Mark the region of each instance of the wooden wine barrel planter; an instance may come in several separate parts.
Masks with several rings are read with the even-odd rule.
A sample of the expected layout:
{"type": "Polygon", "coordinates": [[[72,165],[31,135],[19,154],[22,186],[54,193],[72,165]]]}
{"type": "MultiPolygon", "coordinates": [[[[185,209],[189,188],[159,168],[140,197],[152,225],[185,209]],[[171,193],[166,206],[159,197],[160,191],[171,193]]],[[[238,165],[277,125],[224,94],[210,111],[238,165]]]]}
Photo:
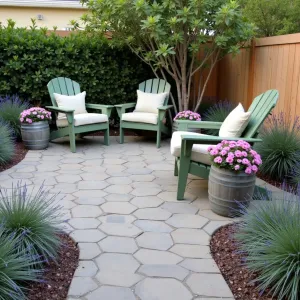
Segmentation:
{"type": "Polygon", "coordinates": [[[208,191],[209,200],[212,211],[219,215],[229,217],[233,217],[239,215],[240,204],[247,206],[252,199],[254,191],[256,178],[256,174],[247,174],[243,172],[238,173],[228,170],[217,168],[212,165],[209,176],[208,191]]]}

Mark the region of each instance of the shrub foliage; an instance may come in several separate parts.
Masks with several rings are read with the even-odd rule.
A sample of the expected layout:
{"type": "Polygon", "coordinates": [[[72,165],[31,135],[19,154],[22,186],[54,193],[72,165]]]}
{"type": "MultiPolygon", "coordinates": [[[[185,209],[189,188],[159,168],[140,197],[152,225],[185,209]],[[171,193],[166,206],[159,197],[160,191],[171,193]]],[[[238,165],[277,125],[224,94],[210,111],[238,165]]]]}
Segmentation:
{"type": "Polygon", "coordinates": [[[4,165],[9,162],[12,158],[15,152],[15,147],[12,135],[12,131],[8,124],[2,121],[0,121],[0,165],[4,165]]]}
{"type": "Polygon", "coordinates": [[[51,104],[47,89],[47,84],[51,79],[59,76],[68,77],[80,83],[81,89],[87,91],[87,102],[109,104],[125,103],[136,99],[136,90],[139,83],[153,76],[152,71],[133,54],[129,49],[122,47],[110,48],[107,39],[92,35],[87,36],[83,33],[72,34],[67,37],[60,37],[55,34],[47,35],[47,29],[38,30],[33,27],[29,30],[24,28],[14,28],[10,22],[7,27],[0,27],[0,95],[17,94],[23,99],[27,99],[37,104],[47,105],[51,104]]]}
{"type": "Polygon", "coordinates": [[[242,208],[243,214],[242,221],[238,226],[236,237],[240,248],[246,255],[246,265],[252,271],[258,274],[257,279],[259,289],[263,292],[268,288],[271,294],[281,299],[298,300],[300,293],[300,195],[297,196],[283,192],[282,198],[276,198],[269,193],[263,193],[258,199],[263,201],[257,201],[248,208],[242,208]],[[265,200],[265,197],[271,198],[271,202],[265,200]]]}

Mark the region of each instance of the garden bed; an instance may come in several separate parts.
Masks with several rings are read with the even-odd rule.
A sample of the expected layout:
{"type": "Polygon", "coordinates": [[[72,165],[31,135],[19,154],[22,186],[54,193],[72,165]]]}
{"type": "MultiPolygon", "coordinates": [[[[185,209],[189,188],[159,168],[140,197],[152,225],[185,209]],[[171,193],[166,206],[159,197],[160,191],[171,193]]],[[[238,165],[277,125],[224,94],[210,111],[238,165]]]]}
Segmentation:
{"type": "Polygon", "coordinates": [[[257,299],[264,300],[270,300],[276,298],[268,297],[265,292],[265,295],[260,295],[256,285],[252,281],[256,278],[255,274],[251,273],[247,269],[243,264],[244,260],[244,255],[239,253],[233,236],[235,231],[235,224],[220,228],[213,236],[211,240],[210,246],[212,255],[218,266],[222,274],[230,288],[236,300],[253,300],[257,299]]]}
{"type": "Polygon", "coordinates": [[[1,172],[10,168],[17,164],[25,158],[26,154],[28,151],[25,147],[23,143],[21,142],[17,142],[15,145],[15,154],[12,159],[11,161],[6,164],[2,165],[0,165],[0,172],[1,172]]]}
{"type": "Polygon", "coordinates": [[[28,300],[39,300],[43,299],[52,300],[63,300],[67,298],[68,291],[75,271],[78,265],[79,255],[79,250],[77,246],[73,240],[66,234],[61,234],[62,247],[59,251],[59,256],[56,262],[52,262],[48,265],[45,266],[45,272],[43,276],[43,282],[34,283],[29,286],[28,300]]]}

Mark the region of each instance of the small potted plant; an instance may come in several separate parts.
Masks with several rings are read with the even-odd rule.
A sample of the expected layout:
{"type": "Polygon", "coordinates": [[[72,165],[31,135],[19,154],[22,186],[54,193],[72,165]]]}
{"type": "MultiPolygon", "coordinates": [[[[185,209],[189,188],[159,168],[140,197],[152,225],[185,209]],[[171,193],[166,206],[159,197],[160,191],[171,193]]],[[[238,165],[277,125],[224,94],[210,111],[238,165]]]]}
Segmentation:
{"type": "Polygon", "coordinates": [[[21,130],[22,139],[24,143],[25,147],[31,150],[39,150],[47,148],[49,143],[50,131],[48,122],[51,118],[51,113],[43,108],[37,107],[32,107],[32,108],[25,110],[20,114],[21,130]]]}
{"type": "Polygon", "coordinates": [[[208,191],[209,200],[212,211],[222,216],[231,217],[238,215],[240,208],[240,202],[245,206],[248,205],[253,196],[255,185],[257,171],[262,162],[260,155],[256,151],[252,149],[249,143],[241,140],[237,141],[228,141],[224,140],[216,146],[210,146],[208,149],[210,157],[211,155],[212,164],[209,176],[208,191]]]}
{"type": "Polygon", "coordinates": [[[197,121],[201,121],[201,117],[198,113],[188,110],[180,112],[174,117],[173,122],[173,132],[176,131],[185,131],[196,132],[200,132],[200,129],[195,128],[191,122],[191,121],[195,122],[197,121]]]}

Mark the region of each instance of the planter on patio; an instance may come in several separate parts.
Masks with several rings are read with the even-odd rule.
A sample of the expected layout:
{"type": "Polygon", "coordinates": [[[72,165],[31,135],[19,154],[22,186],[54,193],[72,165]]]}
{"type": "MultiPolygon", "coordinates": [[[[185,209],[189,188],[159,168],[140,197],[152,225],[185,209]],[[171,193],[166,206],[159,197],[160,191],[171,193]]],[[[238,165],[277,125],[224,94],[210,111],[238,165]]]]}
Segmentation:
{"type": "Polygon", "coordinates": [[[202,120],[200,114],[188,110],[186,111],[180,112],[176,115],[174,119],[173,118],[172,132],[179,131],[187,131],[192,132],[201,133],[201,130],[198,128],[193,127],[193,124],[191,123],[196,123],[202,120]]]}
{"type": "Polygon", "coordinates": [[[48,121],[51,117],[51,113],[41,108],[32,108],[22,112],[20,116],[21,126],[21,131],[22,139],[26,148],[30,150],[41,150],[47,148],[49,143],[50,134],[50,130],[48,121]]]}
{"type": "MultiPolygon", "coordinates": [[[[201,129],[193,128],[191,124],[187,122],[189,120],[175,120],[174,122],[173,120],[172,132],[179,131],[185,131],[192,132],[201,133],[201,129]]],[[[195,123],[198,122],[200,121],[195,121],[195,123]]]]}

